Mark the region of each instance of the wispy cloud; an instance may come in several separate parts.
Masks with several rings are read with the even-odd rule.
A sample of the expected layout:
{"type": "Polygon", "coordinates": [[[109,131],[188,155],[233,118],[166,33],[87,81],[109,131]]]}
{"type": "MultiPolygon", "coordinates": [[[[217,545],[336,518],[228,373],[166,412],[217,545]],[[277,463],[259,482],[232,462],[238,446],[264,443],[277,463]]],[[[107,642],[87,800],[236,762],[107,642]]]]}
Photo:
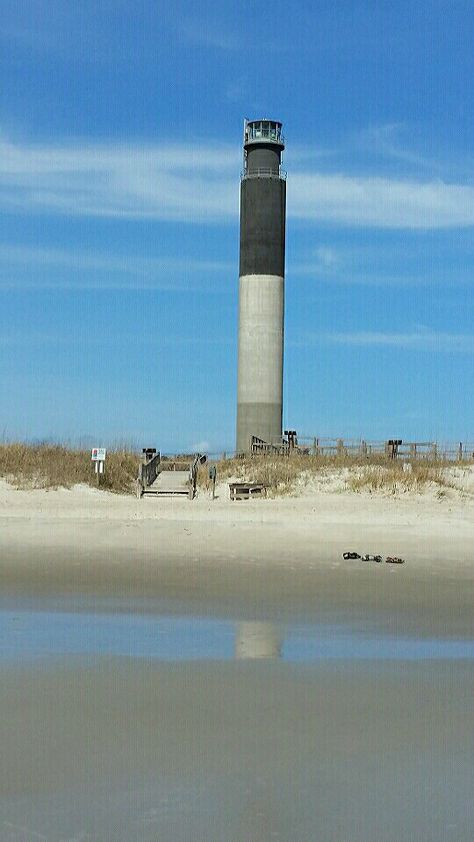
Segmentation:
{"type": "MultiPolygon", "coordinates": [[[[47,212],[65,215],[149,219],[207,224],[235,222],[238,214],[238,176],[241,155],[237,146],[215,144],[137,145],[85,145],[43,146],[16,144],[3,140],[0,144],[0,202],[4,209],[13,212],[32,213],[47,212]]],[[[474,188],[467,183],[449,183],[439,180],[421,181],[373,176],[325,173],[308,167],[291,174],[288,184],[288,216],[310,223],[402,229],[430,229],[474,226],[474,188]]]]}
{"type": "Polygon", "coordinates": [[[216,222],[234,217],[239,206],[236,183],[240,160],[238,147],[215,145],[186,145],[182,144],[157,146],[137,145],[30,146],[10,143],[4,140],[0,142],[0,200],[4,208],[11,211],[52,212],[60,214],[133,218],[147,218],[186,222],[216,222]]]}
{"type": "Polygon", "coordinates": [[[203,453],[208,453],[210,449],[210,442],[206,440],[202,440],[191,444],[191,448],[190,448],[192,452],[203,453]]]}
{"type": "Polygon", "coordinates": [[[360,245],[347,243],[334,245],[321,244],[294,259],[291,254],[287,264],[288,277],[306,282],[313,281],[327,286],[343,285],[383,287],[394,286],[429,286],[433,289],[447,284],[461,286],[474,283],[473,264],[473,246],[467,241],[458,241],[454,251],[452,247],[446,260],[446,245],[444,240],[431,241],[428,249],[424,241],[414,240],[407,241],[401,233],[394,243],[380,245],[378,240],[370,245],[360,245]]]}
{"type": "Polygon", "coordinates": [[[401,142],[407,131],[407,125],[399,122],[370,127],[359,134],[359,141],[363,146],[367,146],[372,153],[393,159],[418,169],[440,171],[442,166],[434,159],[413,149],[411,144],[401,142]]]}
{"type": "Polygon", "coordinates": [[[421,136],[422,129],[419,125],[400,122],[396,122],[369,127],[356,135],[355,142],[356,147],[367,152],[373,158],[374,154],[380,160],[401,165],[408,172],[423,172],[437,178],[455,178],[457,174],[462,174],[472,169],[474,158],[460,151],[453,154],[453,150],[446,150],[439,139],[431,134],[428,140],[421,136]],[[437,139],[440,144],[437,149],[433,147],[437,139]]]}
{"type": "Polygon", "coordinates": [[[301,344],[306,345],[325,343],[355,347],[388,348],[411,351],[436,352],[447,352],[474,353],[474,334],[456,334],[432,331],[425,328],[421,328],[408,332],[360,331],[309,333],[302,337],[301,344]]]}
{"type": "Polygon", "coordinates": [[[224,92],[224,96],[227,101],[233,103],[245,103],[248,108],[248,83],[246,79],[242,78],[238,78],[226,85],[224,92]]]}
{"type": "Polygon", "coordinates": [[[376,177],[360,177],[345,175],[327,175],[319,173],[297,173],[289,180],[289,206],[292,216],[303,220],[360,226],[388,228],[425,229],[474,226],[474,187],[462,184],[450,184],[439,181],[423,182],[376,177]]]}
{"type": "Polygon", "coordinates": [[[212,48],[225,51],[234,51],[243,49],[244,45],[244,38],[224,27],[218,28],[207,19],[188,19],[183,20],[179,25],[178,32],[185,42],[192,45],[208,48],[212,48]]]}
{"type": "Polygon", "coordinates": [[[318,246],[315,250],[315,256],[318,262],[319,266],[325,269],[331,269],[339,265],[339,258],[337,253],[335,249],[331,247],[325,246],[318,246]]]}
{"type": "Polygon", "coordinates": [[[192,46],[205,48],[207,50],[212,49],[228,53],[241,51],[248,54],[248,50],[257,48],[260,55],[267,53],[285,52],[294,48],[284,38],[273,38],[268,28],[263,39],[257,30],[253,33],[247,28],[245,32],[242,31],[242,16],[238,14],[234,22],[216,20],[215,14],[211,17],[202,15],[198,17],[184,17],[177,26],[178,37],[186,43],[192,46]]]}
{"type": "MultiPolygon", "coordinates": [[[[103,289],[155,289],[186,292],[194,288],[201,288],[200,278],[212,275],[235,273],[235,266],[224,261],[166,257],[158,258],[127,255],[121,256],[61,249],[50,249],[0,243],[0,289],[20,288],[103,289]],[[51,270],[59,270],[56,276],[51,270]]],[[[207,291],[213,285],[206,284],[207,291]]]]}
{"type": "Polygon", "coordinates": [[[25,333],[24,327],[0,334],[0,347],[7,348],[15,348],[55,346],[63,347],[76,346],[108,346],[117,347],[118,343],[128,344],[137,347],[144,346],[158,348],[165,348],[230,346],[232,342],[228,336],[200,336],[186,334],[180,335],[167,335],[163,330],[149,333],[129,332],[99,332],[92,327],[89,331],[82,330],[62,332],[42,331],[29,331],[25,333]]]}
{"type": "Polygon", "coordinates": [[[449,284],[459,286],[473,283],[473,274],[466,271],[453,273],[448,271],[426,272],[417,272],[412,269],[408,270],[400,269],[397,273],[384,270],[379,270],[375,267],[354,270],[349,266],[340,265],[333,268],[325,266],[321,263],[302,263],[288,264],[287,275],[292,278],[303,278],[316,281],[329,285],[333,285],[372,287],[390,287],[394,286],[407,287],[428,287],[432,290],[436,287],[442,287],[449,284]]]}

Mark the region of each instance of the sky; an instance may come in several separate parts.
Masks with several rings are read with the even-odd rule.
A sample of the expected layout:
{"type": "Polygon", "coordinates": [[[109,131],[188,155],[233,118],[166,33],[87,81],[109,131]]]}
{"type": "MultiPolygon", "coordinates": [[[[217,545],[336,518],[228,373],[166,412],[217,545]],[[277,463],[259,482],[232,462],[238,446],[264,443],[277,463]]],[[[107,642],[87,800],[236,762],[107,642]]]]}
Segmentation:
{"type": "Polygon", "coordinates": [[[235,448],[238,304],[239,188],[243,118],[282,120],[286,142],[283,165],[288,174],[283,424],[306,436],[425,441],[473,441],[474,329],[474,0],[331,0],[252,2],[89,0],[3,0],[0,27],[0,430],[3,439],[52,440],[75,444],[153,446],[166,453],[199,448],[214,453],[235,448]]]}

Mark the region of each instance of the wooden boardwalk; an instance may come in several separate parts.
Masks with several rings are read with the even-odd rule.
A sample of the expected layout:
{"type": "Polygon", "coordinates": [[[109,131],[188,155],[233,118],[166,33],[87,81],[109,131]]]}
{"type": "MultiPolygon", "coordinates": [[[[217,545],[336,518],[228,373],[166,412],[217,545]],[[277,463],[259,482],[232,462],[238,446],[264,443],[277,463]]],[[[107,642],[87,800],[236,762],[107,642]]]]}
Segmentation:
{"type": "Polygon", "coordinates": [[[195,454],[188,459],[179,456],[175,459],[161,458],[161,454],[153,449],[144,449],[144,459],[139,468],[139,474],[137,480],[137,494],[139,498],[147,494],[157,496],[174,496],[178,495],[187,496],[190,500],[194,499],[196,490],[198,467],[206,462],[206,455],[195,454]]]}
{"type": "Polygon", "coordinates": [[[143,494],[164,495],[182,495],[189,496],[190,486],[190,474],[189,470],[163,470],[158,475],[153,483],[145,488],[143,494]]]}

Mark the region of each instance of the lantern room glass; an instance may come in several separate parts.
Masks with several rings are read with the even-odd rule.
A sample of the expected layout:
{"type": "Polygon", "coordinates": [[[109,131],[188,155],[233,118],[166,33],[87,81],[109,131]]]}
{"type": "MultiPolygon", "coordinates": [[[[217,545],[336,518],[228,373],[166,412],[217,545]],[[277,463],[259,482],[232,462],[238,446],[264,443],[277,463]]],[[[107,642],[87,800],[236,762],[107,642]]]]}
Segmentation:
{"type": "Polygon", "coordinates": [[[275,121],[263,120],[258,121],[248,121],[246,128],[246,142],[252,142],[256,141],[267,142],[283,143],[283,138],[281,130],[281,123],[275,121]]]}

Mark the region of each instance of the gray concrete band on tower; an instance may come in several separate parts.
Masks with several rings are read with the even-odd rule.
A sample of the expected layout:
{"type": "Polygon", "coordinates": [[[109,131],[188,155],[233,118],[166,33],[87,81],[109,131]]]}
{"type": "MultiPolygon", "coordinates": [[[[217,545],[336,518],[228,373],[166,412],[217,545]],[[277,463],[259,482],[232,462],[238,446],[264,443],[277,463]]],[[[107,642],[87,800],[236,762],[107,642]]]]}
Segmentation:
{"type": "Polygon", "coordinates": [[[286,182],[280,168],[284,145],[280,123],[275,121],[244,121],[244,167],[241,180],[240,205],[239,337],[238,360],[237,440],[236,445],[238,452],[248,451],[252,434],[267,441],[280,441],[282,436],[285,238],[286,182]]]}

